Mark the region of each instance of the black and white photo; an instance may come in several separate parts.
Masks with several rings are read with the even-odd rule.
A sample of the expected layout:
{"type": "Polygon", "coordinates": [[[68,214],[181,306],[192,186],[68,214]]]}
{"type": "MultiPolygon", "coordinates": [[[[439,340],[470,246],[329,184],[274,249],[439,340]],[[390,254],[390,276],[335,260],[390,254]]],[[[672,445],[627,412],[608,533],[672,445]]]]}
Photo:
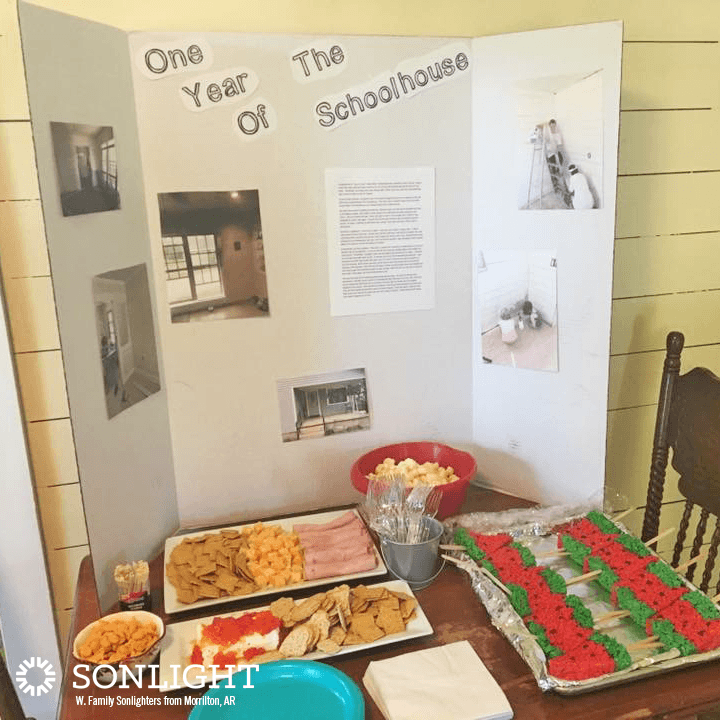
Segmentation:
{"type": "Polygon", "coordinates": [[[112,419],[116,415],[160,390],[160,380],[150,292],[146,264],[141,264],[104,273],[93,278],[92,289],[100,359],[102,370],[104,394],[108,417],[112,419]]]}
{"type": "Polygon", "coordinates": [[[167,298],[173,323],[208,320],[267,317],[270,311],[268,295],[263,236],[259,204],[258,190],[159,193],[162,251],[167,298]]]}
{"type": "Polygon", "coordinates": [[[488,252],[483,253],[478,269],[478,293],[480,300],[479,312],[483,362],[537,370],[558,371],[557,281],[555,253],[547,251],[504,251],[488,252]]]}
{"type": "Polygon", "coordinates": [[[583,210],[602,208],[603,149],[602,94],[601,70],[586,75],[549,77],[529,80],[518,87],[518,144],[517,161],[518,195],[517,201],[519,209],[534,210],[568,209],[583,210]]]}
{"type": "Polygon", "coordinates": [[[115,138],[113,127],[60,122],[50,122],[51,132],[62,213],[64,217],[120,209],[115,138]]]}

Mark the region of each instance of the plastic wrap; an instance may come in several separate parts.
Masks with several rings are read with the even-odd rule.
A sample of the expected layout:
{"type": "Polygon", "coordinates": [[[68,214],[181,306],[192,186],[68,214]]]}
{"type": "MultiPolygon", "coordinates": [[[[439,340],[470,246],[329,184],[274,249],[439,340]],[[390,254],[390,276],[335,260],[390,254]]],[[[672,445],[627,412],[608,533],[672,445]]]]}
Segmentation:
{"type": "MultiPolygon", "coordinates": [[[[628,669],[581,681],[570,681],[552,676],[548,672],[544,654],[503,591],[463,551],[451,551],[459,567],[468,573],[474,591],[487,610],[493,624],[507,639],[528,665],[542,690],[572,695],[629,682],[678,668],[714,660],[720,657],[720,649],[681,658],[676,650],[664,652],[649,651],[645,657],[638,656],[636,661],[628,669]]],[[[487,513],[478,512],[455,516],[445,521],[445,542],[451,543],[455,530],[459,527],[486,534],[505,532],[531,549],[540,565],[548,565],[568,579],[578,574],[578,570],[566,559],[553,553],[557,548],[556,537],[552,530],[556,525],[581,517],[596,506],[555,506],[487,513]]],[[[607,594],[592,581],[575,584],[571,591],[580,597],[596,618],[616,609],[606,598],[607,594]]],[[[599,629],[626,645],[645,639],[646,635],[628,619],[617,619],[603,624],[599,629]]],[[[697,589],[691,582],[685,581],[690,590],[697,589]]],[[[627,531],[621,522],[615,522],[622,530],[627,531]]]]}

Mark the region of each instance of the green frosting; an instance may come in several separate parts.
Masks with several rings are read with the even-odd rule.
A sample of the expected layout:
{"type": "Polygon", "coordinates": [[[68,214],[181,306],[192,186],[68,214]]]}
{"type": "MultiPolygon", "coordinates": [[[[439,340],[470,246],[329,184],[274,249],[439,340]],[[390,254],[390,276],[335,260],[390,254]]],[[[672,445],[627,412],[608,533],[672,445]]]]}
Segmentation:
{"type": "Polygon", "coordinates": [[[454,539],[455,544],[462,545],[469,556],[478,563],[482,563],[482,559],[486,558],[486,553],[477,546],[474,540],[464,528],[460,528],[455,532],[454,539]]]}
{"type": "Polygon", "coordinates": [[[618,582],[619,577],[601,558],[594,556],[590,556],[587,561],[588,571],[600,571],[600,573],[595,579],[605,590],[610,591],[613,586],[618,582]]]}
{"type": "Polygon", "coordinates": [[[695,608],[702,617],[707,620],[720,618],[720,611],[717,607],[705,594],[698,590],[688,592],[681,597],[695,607],[695,608]]]}
{"type": "Polygon", "coordinates": [[[525,617],[531,614],[531,609],[529,604],[527,591],[522,587],[514,583],[508,583],[507,586],[510,591],[509,601],[520,617],[525,617]]]}
{"type": "Polygon", "coordinates": [[[587,519],[597,526],[599,529],[608,534],[619,534],[622,532],[619,528],[600,512],[593,510],[586,515],[587,519]]]}
{"type": "Polygon", "coordinates": [[[511,542],[510,546],[515,548],[518,552],[520,556],[522,564],[526,567],[532,567],[537,565],[536,560],[534,555],[531,550],[520,543],[516,542],[511,542]]]}
{"type": "Polygon", "coordinates": [[[551,591],[555,593],[565,594],[567,590],[566,582],[563,577],[551,568],[547,567],[541,571],[541,574],[545,579],[551,591]]]}
{"type": "Polygon", "coordinates": [[[647,569],[649,571],[656,575],[663,583],[669,587],[674,588],[682,587],[685,584],[675,571],[667,563],[660,561],[654,561],[648,564],[647,569]]]}
{"type": "Polygon", "coordinates": [[[585,558],[590,554],[591,550],[588,546],[569,535],[562,535],[561,540],[563,547],[568,554],[571,561],[583,568],[585,558]]]}
{"type": "Polygon", "coordinates": [[[486,557],[479,561],[481,565],[486,569],[494,576],[498,579],[500,579],[499,573],[494,565],[486,557]]]}
{"type": "Polygon", "coordinates": [[[628,534],[624,533],[614,539],[632,552],[640,557],[645,557],[652,554],[650,550],[637,538],[628,534]]]}
{"type": "Polygon", "coordinates": [[[629,653],[625,647],[612,637],[595,631],[591,636],[591,640],[604,646],[609,654],[615,661],[615,670],[621,670],[627,668],[633,663],[629,653]]]}
{"type": "Polygon", "coordinates": [[[674,625],[668,620],[655,620],[652,624],[653,634],[658,636],[660,642],[668,648],[677,648],[683,657],[697,652],[695,646],[686,638],[678,633],[675,629],[674,625]]]}
{"type": "Polygon", "coordinates": [[[626,587],[621,587],[616,590],[616,602],[619,608],[629,611],[631,619],[645,632],[646,627],[646,623],[649,618],[655,614],[655,611],[636,597],[632,590],[626,587]]]}
{"type": "Polygon", "coordinates": [[[566,596],[565,600],[566,604],[573,609],[573,616],[577,623],[583,627],[590,628],[594,627],[594,620],[591,611],[587,608],[579,597],[571,594],[566,596]]]}
{"type": "Polygon", "coordinates": [[[562,654],[562,651],[551,643],[548,639],[544,628],[538,624],[530,620],[527,624],[528,629],[532,634],[536,636],[538,642],[545,655],[547,660],[562,654]]]}

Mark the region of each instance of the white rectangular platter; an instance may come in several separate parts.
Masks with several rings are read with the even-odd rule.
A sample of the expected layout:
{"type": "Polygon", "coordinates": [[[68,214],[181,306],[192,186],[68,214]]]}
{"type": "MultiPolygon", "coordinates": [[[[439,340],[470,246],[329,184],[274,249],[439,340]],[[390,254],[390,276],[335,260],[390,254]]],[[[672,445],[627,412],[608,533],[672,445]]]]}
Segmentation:
{"type": "MultiPolygon", "coordinates": [[[[184,673],[185,668],[189,665],[189,657],[196,639],[196,631],[199,623],[208,622],[215,617],[238,617],[246,613],[267,610],[269,606],[265,606],[236,612],[214,615],[199,619],[166,625],[166,634],[162,641],[160,660],[159,689],[163,692],[190,687],[199,687],[212,681],[211,672],[206,676],[201,669],[194,667],[184,673]]],[[[432,628],[418,601],[414,617],[407,623],[405,631],[385,636],[374,642],[347,646],[342,646],[338,652],[331,655],[316,651],[303,656],[301,660],[320,660],[332,658],[364,650],[433,634],[432,628]]],[[[411,589],[404,581],[396,580],[368,586],[372,587],[383,587],[415,597],[411,589]]],[[[221,680],[227,675],[219,671],[216,676],[221,680]]]]}
{"type": "MultiPolygon", "coordinates": [[[[269,595],[288,594],[298,590],[330,584],[339,584],[346,581],[383,575],[387,572],[385,564],[374,546],[373,550],[377,563],[374,569],[353,574],[315,579],[281,587],[268,587],[249,594],[237,596],[226,596],[199,600],[191,604],[182,603],[178,600],[176,589],[167,577],[167,562],[174,548],[186,538],[198,537],[223,530],[240,530],[245,527],[252,527],[255,522],[177,535],[168,538],[165,543],[163,576],[164,580],[164,606],[166,614],[170,614],[223,604],[230,602],[269,595]]],[[[262,522],[266,525],[277,525],[287,531],[292,531],[293,525],[301,523],[326,523],[345,514],[347,510],[323,512],[262,522]]],[[[353,510],[354,514],[362,521],[357,511],[353,510]]]]}

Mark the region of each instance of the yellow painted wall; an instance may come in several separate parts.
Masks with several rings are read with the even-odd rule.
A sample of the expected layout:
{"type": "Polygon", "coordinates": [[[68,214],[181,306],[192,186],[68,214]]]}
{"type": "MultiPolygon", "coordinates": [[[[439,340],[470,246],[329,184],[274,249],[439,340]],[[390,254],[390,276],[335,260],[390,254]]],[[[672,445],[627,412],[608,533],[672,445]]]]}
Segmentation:
{"type": "MultiPolygon", "coordinates": [[[[532,0],[364,0],[271,0],[265,3],[231,0],[198,3],[194,0],[122,0],[42,0],[38,4],[131,30],[188,30],[478,36],[617,19],[624,20],[623,71],[608,425],[607,492],[643,506],[647,481],[655,408],[666,332],[677,328],[686,334],[685,365],[704,364],[720,372],[720,85],[720,4],[715,0],[558,0],[542,3],[532,0]]],[[[0,259],[27,422],[29,443],[61,636],[66,637],[78,564],[88,549],[67,405],[49,267],[43,230],[14,0],[0,0],[0,259]]],[[[639,510],[627,522],[637,526],[639,510]]]]}

